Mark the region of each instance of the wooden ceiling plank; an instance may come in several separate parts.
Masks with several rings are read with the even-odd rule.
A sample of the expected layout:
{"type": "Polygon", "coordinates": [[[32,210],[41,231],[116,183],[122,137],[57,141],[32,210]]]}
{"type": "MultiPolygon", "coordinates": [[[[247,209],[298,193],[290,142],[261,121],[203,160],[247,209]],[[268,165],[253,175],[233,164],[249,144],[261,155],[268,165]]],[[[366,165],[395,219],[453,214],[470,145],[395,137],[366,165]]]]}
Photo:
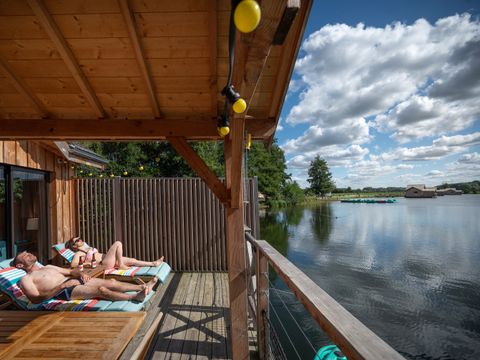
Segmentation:
{"type": "Polygon", "coordinates": [[[73,53],[52,17],[41,0],[27,0],[30,6],[41,24],[43,28],[55,45],[66,65],[72,74],[84,95],[96,113],[98,117],[102,118],[105,117],[105,112],[93,89],[89,83],[86,77],[83,73],[73,53]]]}
{"type": "Polygon", "coordinates": [[[210,71],[211,75],[210,82],[211,106],[212,116],[216,118],[218,114],[218,109],[217,100],[218,96],[217,83],[217,0],[211,0],[209,8],[209,18],[210,20],[209,24],[210,28],[209,34],[210,52],[210,71]]]}
{"type": "Polygon", "coordinates": [[[188,143],[184,137],[167,137],[168,141],[183,158],[195,172],[207,185],[222,203],[226,205],[228,200],[227,197],[227,191],[225,186],[217,177],[203,160],[188,143]]]}
{"type": "Polygon", "coordinates": [[[136,30],[135,21],[129,4],[129,0],[118,0],[120,8],[126,24],[131,43],[132,43],[136,59],[144,81],[147,88],[147,91],[153,112],[155,118],[162,118],[160,108],[148,66],[145,60],[144,53],[139,35],[136,30]]]}
{"type": "MultiPolygon", "coordinates": [[[[0,119],[0,140],[112,140],[159,140],[174,136],[183,136],[190,140],[221,140],[217,132],[215,120],[209,117],[190,119],[186,118],[168,119],[104,119],[100,121],[96,119],[23,119],[0,119]]],[[[263,139],[271,135],[271,129],[276,119],[253,119],[247,118],[245,128],[256,139],[263,139]]]]}
{"type": "Polygon", "coordinates": [[[24,82],[21,78],[17,76],[6,60],[0,56],[0,65],[3,69],[5,74],[11,83],[20,94],[24,96],[29,102],[34,109],[38,112],[41,117],[45,118],[49,116],[48,112],[40,101],[24,82]]]}

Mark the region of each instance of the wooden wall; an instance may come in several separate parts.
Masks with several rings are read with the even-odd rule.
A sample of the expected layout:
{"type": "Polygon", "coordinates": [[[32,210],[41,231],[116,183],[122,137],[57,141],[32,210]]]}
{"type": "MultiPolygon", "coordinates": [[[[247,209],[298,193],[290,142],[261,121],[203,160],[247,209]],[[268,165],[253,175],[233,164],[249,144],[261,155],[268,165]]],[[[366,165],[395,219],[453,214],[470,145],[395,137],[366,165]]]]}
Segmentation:
{"type": "Polygon", "coordinates": [[[64,158],[56,154],[45,145],[31,141],[0,141],[0,163],[45,171],[50,173],[49,197],[50,213],[50,239],[52,244],[66,241],[76,234],[75,223],[74,191],[71,179],[74,174],[71,168],[72,164],[64,163],[64,158]]]}

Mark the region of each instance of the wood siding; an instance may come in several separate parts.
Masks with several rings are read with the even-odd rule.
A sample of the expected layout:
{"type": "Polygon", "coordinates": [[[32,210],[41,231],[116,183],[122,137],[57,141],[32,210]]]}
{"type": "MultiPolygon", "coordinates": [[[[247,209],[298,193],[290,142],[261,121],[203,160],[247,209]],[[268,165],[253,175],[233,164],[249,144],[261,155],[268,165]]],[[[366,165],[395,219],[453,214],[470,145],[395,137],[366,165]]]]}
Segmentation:
{"type": "Polygon", "coordinates": [[[31,141],[0,141],[0,163],[45,171],[50,173],[49,193],[50,237],[52,244],[56,243],[63,242],[71,238],[76,232],[74,217],[74,191],[71,179],[74,175],[70,164],[64,162],[64,158],[54,153],[44,146],[39,143],[31,141]]]}
{"type": "MultiPolygon", "coordinates": [[[[201,179],[197,178],[115,178],[113,179],[78,179],[74,181],[76,188],[79,236],[85,239],[89,245],[97,247],[102,253],[116,240],[123,241],[125,255],[151,261],[163,255],[175,271],[223,271],[227,270],[225,226],[225,209],[201,179]]],[[[252,233],[259,236],[258,201],[247,201],[245,208],[245,224],[252,229],[252,233]]],[[[256,179],[249,179],[246,199],[257,199],[258,193],[256,179]]]]}

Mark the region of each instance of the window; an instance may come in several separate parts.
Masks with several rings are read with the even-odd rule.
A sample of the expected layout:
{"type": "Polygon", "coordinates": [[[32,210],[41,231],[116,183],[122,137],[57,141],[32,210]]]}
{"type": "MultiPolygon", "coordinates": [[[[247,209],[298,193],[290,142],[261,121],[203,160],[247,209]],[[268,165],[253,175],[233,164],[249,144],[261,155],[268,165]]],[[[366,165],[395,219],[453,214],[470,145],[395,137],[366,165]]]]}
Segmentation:
{"type": "Polygon", "coordinates": [[[34,253],[40,261],[46,261],[48,257],[48,198],[47,194],[48,174],[44,172],[0,164],[0,259],[9,258],[22,251],[28,251],[34,253]]]}

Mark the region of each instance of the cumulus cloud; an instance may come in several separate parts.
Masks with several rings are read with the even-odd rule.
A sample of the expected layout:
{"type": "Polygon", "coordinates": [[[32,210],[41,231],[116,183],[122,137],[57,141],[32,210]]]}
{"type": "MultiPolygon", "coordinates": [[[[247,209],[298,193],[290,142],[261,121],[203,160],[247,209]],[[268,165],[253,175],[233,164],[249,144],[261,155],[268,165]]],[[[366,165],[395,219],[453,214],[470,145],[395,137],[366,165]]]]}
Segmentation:
{"type": "Polygon", "coordinates": [[[333,167],[338,166],[349,166],[354,161],[362,160],[369,152],[369,150],[358,145],[352,145],[346,148],[335,145],[329,146],[306,153],[294,156],[294,157],[287,161],[287,167],[295,169],[307,169],[309,166],[311,161],[318,155],[327,161],[328,165],[333,167]]]}
{"type": "Polygon", "coordinates": [[[480,165],[480,153],[476,152],[473,153],[465,154],[458,159],[458,163],[463,164],[476,164],[480,165]]]}
{"type": "MultiPolygon", "coordinates": [[[[480,72],[480,23],[466,14],[440,19],[434,25],[421,18],[411,25],[397,23],[381,28],[366,27],[362,24],[352,27],[344,24],[328,25],[311,34],[302,45],[304,56],[297,61],[295,69],[305,87],[301,93],[299,103],[292,108],[286,120],[291,124],[308,123],[323,129],[329,128],[331,132],[340,132],[341,127],[355,119],[376,115],[375,124],[382,132],[394,131],[394,137],[403,140],[435,135],[462,129],[468,126],[479,116],[480,78],[473,75],[480,72]]],[[[368,134],[359,134],[356,138],[360,141],[368,139],[368,134]]]]}
{"type": "Polygon", "coordinates": [[[437,160],[450,155],[466,151],[469,147],[480,144],[480,132],[476,132],[474,133],[465,135],[445,136],[433,140],[432,145],[415,147],[400,147],[393,150],[393,151],[384,153],[379,156],[382,160],[420,161],[437,160]]]}

